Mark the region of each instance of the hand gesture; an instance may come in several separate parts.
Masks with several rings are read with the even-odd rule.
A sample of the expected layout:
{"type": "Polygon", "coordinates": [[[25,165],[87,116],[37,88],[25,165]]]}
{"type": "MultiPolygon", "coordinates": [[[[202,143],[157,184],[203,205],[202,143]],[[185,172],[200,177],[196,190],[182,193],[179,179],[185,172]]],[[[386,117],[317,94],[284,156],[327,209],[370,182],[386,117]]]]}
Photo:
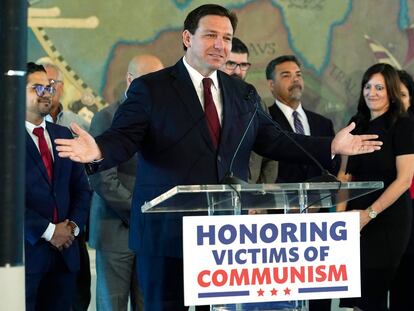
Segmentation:
{"type": "Polygon", "coordinates": [[[338,132],[334,138],[331,145],[331,150],[332,154],[355,155],[374,152],[381,149],[382,141],[377,141],[378,135],[372,135],[368,134],[364,135],[352,135],[350,132],[355,128],[355,124],[353,121],[352,123],[338,132]]]}
{"type": "Polygon", "coordinates": [[[92,162],[94,160],[98,160],[102,158],[101,152],[93,137],[86,131],[79,127],[76,123],[72,123],[71,126],[72,131],[78,136],[73,139],[56,139],[55,142],[57,146],[56,149],[59,153],[57,154],[61,157],[65,158],[69,158],[73,161],[84,163],[92,162]]]}

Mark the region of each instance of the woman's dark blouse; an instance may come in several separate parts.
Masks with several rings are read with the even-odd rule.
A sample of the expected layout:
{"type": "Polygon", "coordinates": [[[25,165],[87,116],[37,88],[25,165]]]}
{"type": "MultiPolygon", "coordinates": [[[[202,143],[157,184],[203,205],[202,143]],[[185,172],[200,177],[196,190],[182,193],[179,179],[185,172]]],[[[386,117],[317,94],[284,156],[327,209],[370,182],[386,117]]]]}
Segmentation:
{"type": "MultiPolygon", "coordinates": [[[[349,157],[348,161],[347,170],[353,177],[352,181],[384,181],[384,188],[355,200],[350,201],[347,206],[347,210],[356,209],[365,209],[374,202],[395,179],[397,175],[396,164],[396,157],[400,155],[409,154],[414,154],[414,125],[411,119],[407,117],[400,117],[393,124],[389,113],[385,113],[377,118],[364,124],[360,123],[354,131],[357,134],[375,134],[379,135],[379,140],[383,142],[381,150],[372,153],[349,157]]],[[[409,194],[405,192],[404,196],[409,194]]]]}
{"type": "MultiPolygon", "coordinates": [[[[407,246],[411,230],[412,214],[411,201],[407,190],[391,205],[373,219],[361,230],[360,247],[361,271],[361,298],[341,298],[340,307],[352,307],[357,306],[364,310],[386,310],[387,295],[403,254],[407,246]]],[[[351,201],[347,205],[347,210],[360,209],[365,209],[375,202],[387,188],[396,178],[397,174],[396,163],[396,156],[408,154],[414,154],[414,122],[407,117],[400,117],[393,123],[388,112],[379,117],[364,124],[358,124],[355,133],[362,134],[378,134],[380,139],[383,143],[381,150],[368,154],[349,157],[347,168],[347,172],[352,174],[353,181],[383,181],[384,188],[351,201]]]]}

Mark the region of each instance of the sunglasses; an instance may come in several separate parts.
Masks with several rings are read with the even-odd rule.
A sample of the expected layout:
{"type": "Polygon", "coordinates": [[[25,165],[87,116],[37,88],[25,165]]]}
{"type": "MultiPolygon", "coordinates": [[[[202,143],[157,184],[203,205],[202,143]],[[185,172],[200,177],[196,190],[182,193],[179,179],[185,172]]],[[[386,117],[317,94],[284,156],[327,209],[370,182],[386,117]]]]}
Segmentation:
{"type": "Polygon", "coordinates": [[[32,88],[36,92],[37,96],[42,97],[44,96],[46,92],[50,94],[50,95],[54,95],[56,91],[56,89],[51,85],[46,86],[38,84],[35,84],[31,86],[28,86],[28,88],[32,88]]]}
{"type": "Polygon", "coordinates": [[[49,79],[49,83],[52,85],[57,85],[55,84],[63,83],[63,81],[61,80],[49,79]]]}
{"type": "Polygon", "coordinates": [[[251,65],[251,63],[246,62],[238,63],[231,61],[227,61],[225,65],[227,69],[232,70],[236,69],[237,66],[241,67],[240,68],[240,70],[245,71],[249,69],[251,65]]]}

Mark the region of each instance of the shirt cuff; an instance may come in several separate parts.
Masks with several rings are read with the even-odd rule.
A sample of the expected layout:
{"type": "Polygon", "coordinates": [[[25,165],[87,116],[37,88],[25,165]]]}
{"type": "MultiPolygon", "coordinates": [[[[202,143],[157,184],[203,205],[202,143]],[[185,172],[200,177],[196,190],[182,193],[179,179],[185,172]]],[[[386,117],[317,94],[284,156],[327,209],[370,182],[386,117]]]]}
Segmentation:
{"type": "Polygon", "coordinates": [[[45,239],[45,240],[49,242],[52,238],[56,227],[56,225],[50,222],[47,228],[44,233],[43,233],[41,237],[45,239]]]}

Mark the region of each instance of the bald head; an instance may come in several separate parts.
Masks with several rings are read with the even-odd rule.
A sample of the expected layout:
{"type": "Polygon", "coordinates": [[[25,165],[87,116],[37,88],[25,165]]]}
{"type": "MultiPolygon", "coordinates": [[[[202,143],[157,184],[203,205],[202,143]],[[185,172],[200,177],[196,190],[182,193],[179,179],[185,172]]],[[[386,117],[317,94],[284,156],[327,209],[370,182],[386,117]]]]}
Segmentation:
{"type": "Polygon", "coordinates": [[[128,66],[127,79],[127,86],[128,88],[133,79],[137,78],[143,75],[163,69],[164,67],[160,59],[155,56],[151,55],[138,55],[131,59],[128,66]]]}

